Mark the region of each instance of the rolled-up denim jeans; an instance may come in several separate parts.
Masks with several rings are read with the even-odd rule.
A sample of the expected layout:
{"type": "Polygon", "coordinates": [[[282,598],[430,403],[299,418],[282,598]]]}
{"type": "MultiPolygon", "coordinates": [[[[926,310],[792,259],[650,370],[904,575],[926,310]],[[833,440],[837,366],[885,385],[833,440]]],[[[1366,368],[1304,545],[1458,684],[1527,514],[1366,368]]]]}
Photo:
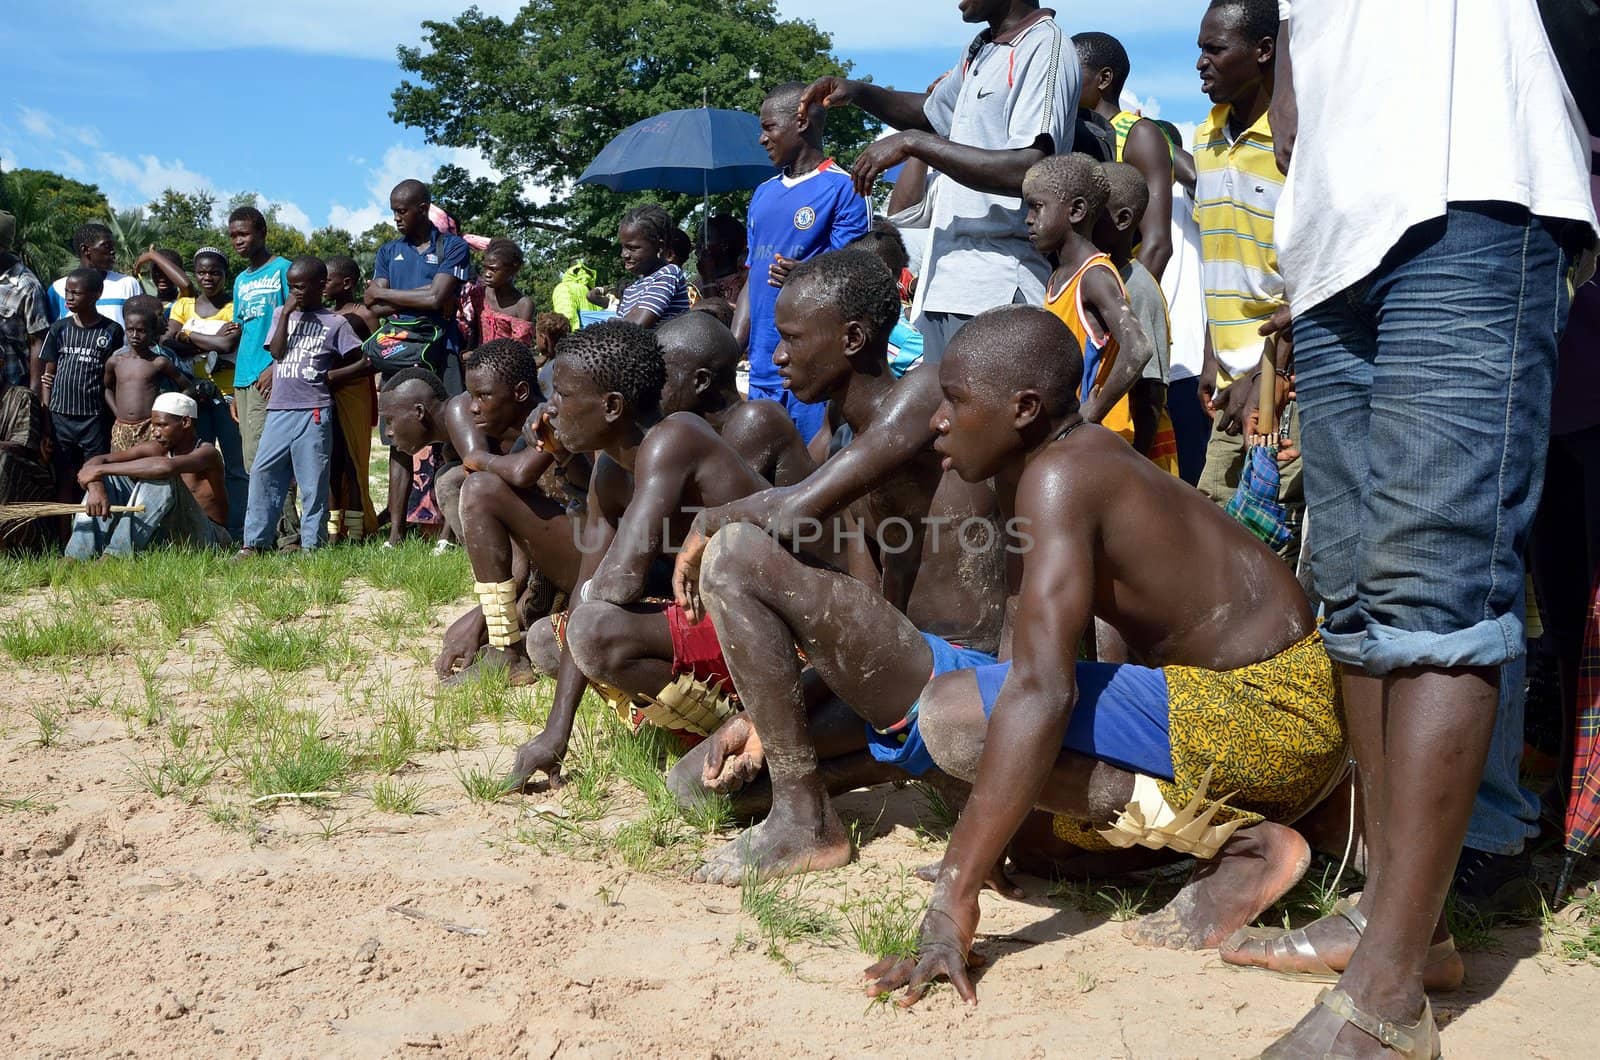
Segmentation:
{"type": "Polygon", "coordinates": [[[1313,526],[1310,561],[1317,594],[1327,604],[1324,637],[1331,658],[1377,677],[1405,667],[1499,667],[1525,653],[1523,557],[1543,481],[1557,340],[1569,308],[1567,260],[1558,240],[1560,225],[1511,204],[1452,203],[1445,216],[1409,229],[1374,273],[1296,319],[1295,331],[1306,501],[1313,526]]]}

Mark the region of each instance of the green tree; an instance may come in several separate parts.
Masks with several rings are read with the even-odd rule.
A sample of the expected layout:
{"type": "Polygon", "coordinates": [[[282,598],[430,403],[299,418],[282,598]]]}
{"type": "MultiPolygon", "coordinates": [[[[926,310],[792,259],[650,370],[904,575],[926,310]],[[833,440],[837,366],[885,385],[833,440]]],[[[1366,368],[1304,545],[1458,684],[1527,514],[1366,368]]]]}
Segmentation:
{"type": "MultiPolygon", "coordinates": [[[[849,72],[831,52],[831,38],[807,21],[778,18],[774,0],[621,0],[607,5],[578,0],[530,0],[509,21],[471,8],[451,22],[423,22],[423,47],[401,47],[400,66],[417,80],[404,79],[393,95],[395,121],[420,129],[433,144],[481,149],[504,178],[496,184],[448,167],[435,176],[443,191],[435,197],[475,231],[515,236],[553,267],[577,255],[614,268],[616,223],[628,206],[654,198],[682,220],[698,198],[655,193],[626,197],[574,182],[597,152],[624,127],[664,111],[703,105],[755,112],[766,90],[777,83],[849,72]],[[535,204],[522,191],[529,184],[558,191],[551,203],[535,204]]],[[[868,118],[854,108],[830,115],[831,150],[844,161],[852,157],[873,135],[868,118]]]]}
{"type": "Polygon", "coordinates": [[[22,168],[6,172],[0,170],[0,207],[17,216],[17,255],[46,284],[65,273],[76,261],[76,254],[70,243],[73,231],[84,222],[104,222],[111,208],[97,186],[80,182],[52,171],[22,168]]]}
{"type": "Polygon", "coordinates": [[[164,245],[182,250],[192,243],[196,248],[209,240],[217,230],[214,219],[217,197],[211,191],[184,192],[168,187],[160,196],[145,208],[164,245]]]}
{"type": "MultiPolygon", "coordinates": [[[[112,232],[116,246],[116,265],[118,270],[132,274],[133,262],[151,246],[160,243],[161,231],[141,206],[109,211],[104,220],[112,232]]],[[[147,291],[153,291],[153,287],[147,285],[147,291]]]]}

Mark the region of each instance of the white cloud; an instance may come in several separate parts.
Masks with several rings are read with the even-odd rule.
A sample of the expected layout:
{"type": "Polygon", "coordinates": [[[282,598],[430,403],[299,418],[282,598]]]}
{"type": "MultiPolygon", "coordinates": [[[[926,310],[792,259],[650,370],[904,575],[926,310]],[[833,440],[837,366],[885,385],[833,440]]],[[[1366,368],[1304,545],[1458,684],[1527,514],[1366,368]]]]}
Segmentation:
{"type": "MultiPolygon", "coordinates": [[[[360,234],[379,222],[393,221],[388,197],[395,185],[406,179],[430,180],[437,169],[444,164],[457,165],[474,178],[498,181],[503,176],[482,153],[474,149],[440,147],[431,145],[418,147],[397,144],[389,147],[378,164],[369,168],[365,185],[369,198],[366,203],[354,206],[336,203],[330,208],[329,224],[360,234]]],[[[550,188],[528,181],[521,189],[525,198],[538,205],[546,204],[554,197],[550,188]]]]}
{"type": "Polygon", "coordinates": [[[147,202],[159,197],[165,189],[172,188],[186,193],[213,188],[213,183],[206,177],[192,171],[181,159],[165,161],[151,155],[141,155],[135,159],[109,152],[101,152],[97,157],[99,172],[105,175],[108,184],[114,189],[135,192],[139,203],[147,202]]]}
{"type": "Polygon", "coordinates": [[[34,138],[47,141],[66,140],[87,146],[96,146],[101,142],[98,130],[88,127],[70,125],[59,121],[53,115],[24,105],[17,105],[18,118],[24,130],[34,138]]]}

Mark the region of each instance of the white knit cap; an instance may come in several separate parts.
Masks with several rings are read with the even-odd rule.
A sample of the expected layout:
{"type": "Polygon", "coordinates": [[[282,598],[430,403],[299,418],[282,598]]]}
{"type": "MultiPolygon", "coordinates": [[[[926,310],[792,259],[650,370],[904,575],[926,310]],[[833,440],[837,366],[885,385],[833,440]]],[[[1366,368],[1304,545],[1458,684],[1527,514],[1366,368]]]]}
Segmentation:
{"type": "Polygon", "coordinates": [[[152,404],[152,410],[174,416],[191,419],[197,418],[198,412],[198,404],[194,398],[178,392],[167,392],[158,396],[152,404]]]}

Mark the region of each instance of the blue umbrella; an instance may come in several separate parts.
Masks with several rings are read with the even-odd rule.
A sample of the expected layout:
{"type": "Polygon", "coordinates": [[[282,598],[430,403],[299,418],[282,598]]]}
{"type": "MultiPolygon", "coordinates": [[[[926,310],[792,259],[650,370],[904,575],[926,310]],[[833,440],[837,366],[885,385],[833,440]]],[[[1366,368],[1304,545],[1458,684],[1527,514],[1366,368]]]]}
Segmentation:
{"type": "Polygon", "coordinates": [[[722,109],[700,108],[666,112],[628,127],[604,147],[579,178],[578,183],[598,184],[617,192],[657,190],[704,195],[751,189],[778,173],[760,145],[760,119],[749,113],[722,109]]]}

